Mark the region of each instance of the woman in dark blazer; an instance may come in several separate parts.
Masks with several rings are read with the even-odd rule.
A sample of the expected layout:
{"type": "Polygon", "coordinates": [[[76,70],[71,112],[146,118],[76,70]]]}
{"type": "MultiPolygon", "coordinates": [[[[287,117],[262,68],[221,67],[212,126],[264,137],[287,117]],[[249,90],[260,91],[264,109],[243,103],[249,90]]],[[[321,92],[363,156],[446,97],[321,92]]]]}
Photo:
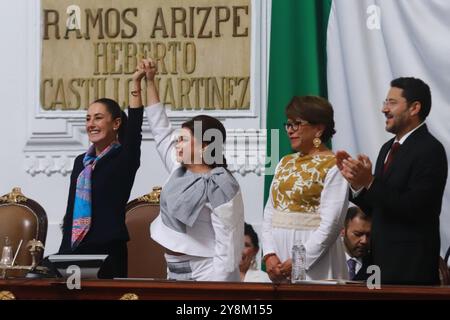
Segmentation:
{"type": "Polygon", "coordinates": [[[71,176],[70,187],[67,207],[63,225],[63,238],[58,254],[109,254],[107,258],[99,272],[99,278],[127,277],[127,243],[129,237],[125,222],[125,210],[140,162],[141,129],[143,117],[143,111],[141,95],[141,81],[146,72],[139,66],[133,77],[133,82],[134,89],[131,93],[128,121],[126,115],[114,100],[104,98],[94,101],[88,108],[86,118],[86,131],[92,144],[86,153],[79,155],[75,160],[71,176]]]}

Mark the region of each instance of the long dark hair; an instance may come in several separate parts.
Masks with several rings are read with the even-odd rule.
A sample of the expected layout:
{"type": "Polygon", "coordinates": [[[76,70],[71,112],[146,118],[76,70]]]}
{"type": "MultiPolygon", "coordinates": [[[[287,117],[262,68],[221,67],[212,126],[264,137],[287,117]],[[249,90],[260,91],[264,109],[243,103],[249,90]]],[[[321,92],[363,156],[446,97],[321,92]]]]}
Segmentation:
{"type": "Polygon", "coordinates": [[[127,124],[127,116],[125,112],[121,110],[121,109],[118,103],[114,100],[107,98],[101,98],[96,100],[92,103],[100,103],[104,105],[109,113],[111,114],[113,120],[120,118],[121,120],[121,124],[118,130],[118,139],[121,144],[123,144],[125,139],[127,124]]]}
{"type": "MultiPolygon", "coordinates": [[[[218,151],[222,153],[222,163],[218,163],[215,161],[207,164],[210,168],[221,167],[227,168],[227,163],[224,154],[223,146],[224,146],[226,139],[226,130],[221,121],[216,118],[206,115],[198,115],[187,121],[183,123],[181,127],[184,128],[189,129],[194,136],[199,134],[194,131],[196,121],[201,123],[201,138],[202,144],[207,146],[207,147],[215,141],[215,136],[212,134],[211,141],[207,141],[203,140],[206,131],[212,129],[219,130],[222,136],[221,146],[222,146],[221,150],[218,151]]],[[[216,148],[210,151],[211,156],[215,158],[216,154],[216,148]]]]}

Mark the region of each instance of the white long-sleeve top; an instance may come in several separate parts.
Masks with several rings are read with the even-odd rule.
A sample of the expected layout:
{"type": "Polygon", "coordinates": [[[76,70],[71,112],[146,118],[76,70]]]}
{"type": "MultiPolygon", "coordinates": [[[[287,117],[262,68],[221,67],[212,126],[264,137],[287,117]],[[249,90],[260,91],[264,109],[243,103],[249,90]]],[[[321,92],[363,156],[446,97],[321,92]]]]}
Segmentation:
{"type": "MultiPolygon", "coordinates": [[[[172,251],[200,257],[212,257],[214,269],[212,281],[239,281],[237,269],[238,270],[244,243],[244,207],[240,189],[232,199],[214,208],[209,202],[202,208],[198,217],[192,226],[186,226],[185,232],[178,232],[164,223],[161,214],[155,219],[150,228],[151,237],[164,247],[172,251]]],[[[166,168],[170,173],[167,183],[172,178],[174,173],[181,165],[177,162],[175,154],[175,140],[173,136],[174,131],[166,114],[164,106],[160,103],[145,108],[152,134],[156,143],[157,150],[166,168]]]]}
{"type": "MultiPolygon", "coordinates": [[[[345,251],[339,236],[342,229],[348,205],[348,184],[335,165],[327,172],[323,185],[323,189],[320,195],[320,204],[317,210],[320,216],[320,224],[316,229],[304,230],[274,227],[272,223],[273,214],[277,211],[274,207],[272,193],[273,183],[272,181],[271,193],[265,207],[263,224],[262,239],[263,254],[275,253],[279,258],[283,262],[292,257],[292,247],[296,239],[301,240],[305,247],[306,251],[306,260],[307,280],[340,279],[347,279],[348,275],[345,257],[345,251]]],[[[276,170],[278,171],[281,161],[276,170]]]]}

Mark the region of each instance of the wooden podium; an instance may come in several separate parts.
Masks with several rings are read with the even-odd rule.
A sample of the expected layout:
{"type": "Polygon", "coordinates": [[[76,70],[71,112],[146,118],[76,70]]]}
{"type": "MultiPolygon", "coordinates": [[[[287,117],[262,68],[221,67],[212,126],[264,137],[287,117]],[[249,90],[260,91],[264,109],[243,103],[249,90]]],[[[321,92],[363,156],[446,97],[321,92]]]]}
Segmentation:
{"type": "Polygon", "coordinates": [[[34,300],[38,299],[53,300],[171,300],[356,300],[425,299],[443,299],[450,300],[450,286],[423,287],[407,286],[383,286],[379,289],[369,290],[365,285],[359,284],[337,285],[298,284],[244,283],[170,281],[133,279],[115,280],[81,280],[81,289],[69,290],[65,281],[49,279],[12,279],[10,280],[0,280],[0,299],[34,300]]]}

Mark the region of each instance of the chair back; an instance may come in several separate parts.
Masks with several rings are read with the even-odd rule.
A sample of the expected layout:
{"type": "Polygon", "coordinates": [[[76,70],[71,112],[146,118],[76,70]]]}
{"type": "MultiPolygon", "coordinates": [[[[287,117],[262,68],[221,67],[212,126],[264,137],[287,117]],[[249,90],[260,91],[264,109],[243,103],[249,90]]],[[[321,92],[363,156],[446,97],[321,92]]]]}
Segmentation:
{"type": "MultiPolygon", "coordinates": [[[[0,198],[0,249],[3,249],[5,238],[8,237],[14,255],[20,245],[14,265],[28,266],[32,264],[32,257],[30,253],[30,248],[27,246],[30,240],[39,240],[45,247],[45,243],[47,232],[47,227],[48,223],[45,211],[38,203],[33,200],[28,198],[22,194],[20,188],[14,188],[11,193],[5,195],[0,198]]],[[[8,276],[15,277],[20,277],[25,275],[26,271],[13,270],[8,272],[8,276]]],[[[37,264],[42,258],[44,250],[40,250],[37,256],[37,264]]]]}
{"type": "Polygon", "coordinates": [[[448,262],[450,254],[450,245],[449,248],[448,248],[446,253],[445,256],[444,260],[447,265],[448,263],[448,262]]]}
{"type": "Polygon", "coordinates": [[[446,262],[445,261],[442,257],[439,257],[439,272],[440,284],[443,285],[450,285],[450,274],[449,269],[446,262]]]}
{"type": "Polygon", "coordinates": [[[167,269],[164,254],[164,248],[156,242],[150,236],[150,225],[159,214],[159,199],[161,188],[156,186],[150,194],[140,197],[128,203],[126,210],[126,223],[130,237],[128,244],[128,277],[133,278],[146,278],[167,279],[167,269]]]}

